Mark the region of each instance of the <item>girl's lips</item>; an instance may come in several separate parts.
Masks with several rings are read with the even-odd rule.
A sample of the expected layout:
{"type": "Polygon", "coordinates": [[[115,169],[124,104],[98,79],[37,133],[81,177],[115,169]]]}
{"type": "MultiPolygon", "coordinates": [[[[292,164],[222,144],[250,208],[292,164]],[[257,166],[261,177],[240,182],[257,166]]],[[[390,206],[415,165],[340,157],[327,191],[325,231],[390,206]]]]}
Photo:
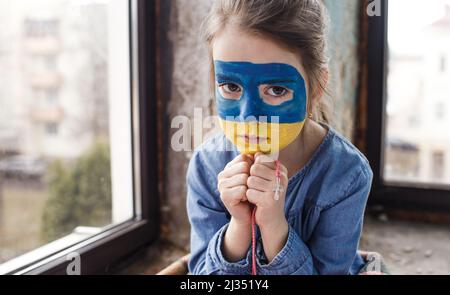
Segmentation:
{"type": "Polygon", "coordinates": [[[251,136],[245,135],[240,135],[239,137],[245,140],[246,143],[255,144],[261,143],[262,142],[266,142],[268,138],[264,137],[251,136]]]}

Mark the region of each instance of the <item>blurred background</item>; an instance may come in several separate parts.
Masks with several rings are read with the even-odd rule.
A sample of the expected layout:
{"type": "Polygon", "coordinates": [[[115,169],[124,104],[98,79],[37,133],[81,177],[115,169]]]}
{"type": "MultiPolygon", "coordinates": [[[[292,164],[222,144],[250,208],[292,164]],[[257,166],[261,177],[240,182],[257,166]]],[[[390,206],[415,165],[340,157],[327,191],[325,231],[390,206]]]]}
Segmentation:
{"type": "MultiPolygon", "coordinates": [[[[0,0],[0,273],[7,272],[24,261],[52,254],[100,234],[136,216],[136,199],[133,145],[132,64],[138,56],[132,54],[132,0],[0,0]]],[[[433,198],[433,191],[450,198],[450,0],[384,0],[388,14],[386,25],[387,39],[385,97],[379,163],[380,180],[385,187],[428,190],[420,199],[425,204],[433,198]]],[[[189,251],[189,226],[185,204],[186,193],[185,174],[192,152],[171,150],[170,141],[176,131],[169,122],[177,116],[194,117],[194,108],[202,108],[204,116],[215,116],[215,107],[209,92],[207,49],[200,39],[200,25],[211,5],[210,0],[147,1],[154,5],[155,55],[147,58],[154,60],[156,90],[154,98],[158,103],[158,131],[157,202],[146,205],[158,207],[158,238],[135,253],[129,253],[118,273],[154,274],[189,251]]],[[[331,74],[330,87],[334,111],[332,126],[368,154],[370,136],[378,136],[368,132],[370,113],[370,80],[368,74],[374,61],[369,54],[370,39],[367,6],[372,1],[354,0],[324,0],[330,14],[329,51],[331,74]]],[[[450,211],[443,207],[439,210],[423,210],[392,199],[381,203],[373,202],[368,208],[360,249],[381,252],[393,274],[450,274],[450,211]]],[[[204,129],[204,139],[214,134],[217,129],[204,129]]]]}

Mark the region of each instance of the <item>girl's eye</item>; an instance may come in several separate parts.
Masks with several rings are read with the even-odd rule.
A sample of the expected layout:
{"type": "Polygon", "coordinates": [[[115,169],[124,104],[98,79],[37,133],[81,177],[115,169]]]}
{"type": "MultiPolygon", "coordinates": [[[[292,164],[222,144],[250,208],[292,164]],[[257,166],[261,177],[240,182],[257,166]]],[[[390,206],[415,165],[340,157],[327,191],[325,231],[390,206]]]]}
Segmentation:
{"type": "Polygon", "coordinates": [[[219,91],[223,98],[224,97],[226,99],[232,99],[237,100],[241,98],[242,92],[241,86],[238,85],[234,83],[225,83],[219,85],[219,91]]]}
{"type": "Polygon", "coordinates": [[[285,102],[293,99],[294,95],[294,92],[286,87],[269,85],[261,85],[260,88],[260,95],[263,100],[268,104],[273,105],[280,105],[285,102]]]}
{"type": "Polygon", "coordinates": [[[274,87],[271,87],[267,90],[268,94],[277,97],[281,97],[287,94],[288,92],[288,90],[282,87],[276,86],[272,86],[274,87]]]}

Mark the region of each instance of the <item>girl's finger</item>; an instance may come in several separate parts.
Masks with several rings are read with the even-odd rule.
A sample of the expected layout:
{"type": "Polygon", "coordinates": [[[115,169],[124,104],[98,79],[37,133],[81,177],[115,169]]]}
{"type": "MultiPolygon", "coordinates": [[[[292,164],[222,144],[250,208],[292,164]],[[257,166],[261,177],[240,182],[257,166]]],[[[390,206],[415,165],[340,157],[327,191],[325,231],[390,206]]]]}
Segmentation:
{"type": "MultiPolygon", "coordinates": [[[[272,169],[271,169],[266,166],[262,164],[255,164],[251,167],[250,172],[250,176],[256,176],[268,181],[275,181],[276,179],[276,171],[272,169]]],[[[281,171],[280,170],[282,184],[286,186],[288,182],[288,179],[287,172],[281,171]]]]}
{"type": "Polygon", "coordinates": [[[249,202],[253,204],[258,206],[260,203],[262,201],[268,197],[270,197],[270,196],[267,192],[263,192],[253,189],[248,189],[246,193],[247,199],[249,202]]]}
{"type": "Polygon", "coordinates": [[[232,166],[237,163],[242,162],[252,162],[252,160],[248,155],[240,154],[226,165],[225,168],[226,169],[232,166]]]}
{"type": "Polygon", "coordinates": [[[225,169],[221,172],[219,174],[219,179],[224,178],[229,178],[235,175],[244,173],[249,175],[251,164],[245,161],[243,162],[238,162],[231,166],[225,169]]]}
{"type": "Polygon", "coordinates": [[[245,173],[240,173],[242,174],[237,174],[229,178],[221,178],[218,182],[218,187],[219,191],[222,191],[223,189],[232,188],[236,186],[247,185],[247,181],[249,176],[245,173]]]}
{"type": "Polygon", "coordinates": [[[267,167],[271,169],[275,169],[276,167],[275,160],[266,155],[262,153],[258,153],[256,154],[255,155],[255,163],[266,165],[267,167]]]}
{"type": "Polygon", "coordinates": [[[254,189],[265,192],[269,192],[272,191],[275,186],[275,181],[269,181],[264,179],[257,176],[249,176],[247,180],[247,187],[250,189],[254,189]]]}
{"type": "Polygon", "coordinates": [[[240,154],[231,161],[228,163],[227,164],[225,167],[225,169],[228,168],[234,164],[240,162],[244,161],[244,155],[240,154]]]}
{"type": "MultiPolygon", "coordinates": [[[[270,157],[266,155],[261,153],[257,153],[255,156],[255,163],[262,164],[266,166],[271,169],[275,170],[276,168],[276,164],[275,160],[270,157]]],[[[287,175],[287,169],[280,161],[280,171],[285,172],[287,175]]]]}
{"type": "Polygon", "coordinates": [[[227,203],[229,203],[232,205],[237,205],[239,202],[248,200],[247,199],[246,192],[248,187],[244,186],[236,186],[236,187],[225,189],[221,195],[222,200],[227,203]]]}
{"type": "Polygon", "coordinates": [[[251,176],[256,176],[264,179],[268,181],[271,181],[275,179],[276,177],[276,173],[274,169],[270,169],[270,168],[263,164],[256,163],[251,166],[250,173],[251,176]]]}

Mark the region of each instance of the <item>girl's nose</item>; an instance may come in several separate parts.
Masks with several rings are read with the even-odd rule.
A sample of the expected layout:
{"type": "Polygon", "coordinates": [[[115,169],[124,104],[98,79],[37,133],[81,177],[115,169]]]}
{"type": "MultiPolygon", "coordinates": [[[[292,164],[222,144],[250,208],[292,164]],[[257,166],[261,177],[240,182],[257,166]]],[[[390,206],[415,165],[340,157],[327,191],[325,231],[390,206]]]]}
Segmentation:
{"type": "Polygon", "coordinates": [[[242,102],[241,106],[240,119],[241,121],[246,122],[258,121],[259,114],[258,109],[259,109],[258,104],[260,100],[258,94],[254,92],[248,92],[246,95],[245,93],[243,98],[242,96],[242,102]]]}

